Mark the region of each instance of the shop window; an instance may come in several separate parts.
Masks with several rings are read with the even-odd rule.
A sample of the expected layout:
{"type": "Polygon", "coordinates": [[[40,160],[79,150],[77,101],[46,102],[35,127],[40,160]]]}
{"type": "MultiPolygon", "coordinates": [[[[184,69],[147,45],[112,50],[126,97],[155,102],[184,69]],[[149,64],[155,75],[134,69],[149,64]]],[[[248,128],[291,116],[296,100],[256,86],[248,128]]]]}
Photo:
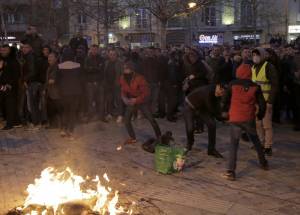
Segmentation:
{"type": "Polygon", "coordinates": [[[242,25],[246,25],[248,26],[253,24],[253,12],[251,3],[247,0],[243,0],[241,3],[241,23],[242,25]]]}

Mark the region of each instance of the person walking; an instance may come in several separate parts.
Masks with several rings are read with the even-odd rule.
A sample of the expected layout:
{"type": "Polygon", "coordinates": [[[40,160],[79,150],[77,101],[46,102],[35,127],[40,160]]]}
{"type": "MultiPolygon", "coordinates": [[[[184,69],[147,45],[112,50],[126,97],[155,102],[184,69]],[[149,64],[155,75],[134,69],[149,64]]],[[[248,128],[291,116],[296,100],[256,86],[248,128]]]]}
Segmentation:
{"type": "Polygon", "coordinates": [[[126,140],[125,144],[133,144],[137,142],[136,137],[134,130],[132,126],[132,117],[134,113],[138,110],[140,110],[144,116],[151,124],[155,132],[156,138],[159,139],[161,135],[161,131],[149,108],[148,103],[147,104],[150,94],[150,90],[148,84],[143,76],[136,72],[135,65],[130,61],[128,61],[124,64],[123,73],[120,78],[121,94],[122,99],[126,106],[125,117],[125,125],[130,138],[126,140]]]}
{"type": "Polygon", "coordinates": [[[268,170],[268,163],[265,156],[262,146],[257,134],[255,123],[255,119],[262,120],[264,117],[266,110],[266,105],[264,96],[260,86],[256,84],[251,81],[251,69],[250,65],[246,64],[242,64],[238,69],[236,74],[237,80],[231,82],[228,89],[225,94],[223,98],[223,113],[229,113],[229,121],[231,125],[231,141],[230,146],[229,159],[226,172],[223,176],[229,180],[235,180],[235,174],[237,158],[237,154],[239,143],[240,138],[243,131],[247,133],[255,148],[258,156],[260,164],[263,170],[268,170]]]}

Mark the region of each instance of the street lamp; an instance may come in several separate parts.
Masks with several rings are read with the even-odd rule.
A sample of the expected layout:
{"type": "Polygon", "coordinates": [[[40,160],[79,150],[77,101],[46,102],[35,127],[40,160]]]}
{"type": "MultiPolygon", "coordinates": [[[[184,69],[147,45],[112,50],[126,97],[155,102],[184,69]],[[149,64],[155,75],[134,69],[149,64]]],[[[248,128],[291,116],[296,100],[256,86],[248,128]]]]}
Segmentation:
{"type": "Polygon", "coordinates": [[[188,5],[189,9],[192,9],[196,7],[197,5],[197,3],[193,2],[189,2],[188,5]]]}

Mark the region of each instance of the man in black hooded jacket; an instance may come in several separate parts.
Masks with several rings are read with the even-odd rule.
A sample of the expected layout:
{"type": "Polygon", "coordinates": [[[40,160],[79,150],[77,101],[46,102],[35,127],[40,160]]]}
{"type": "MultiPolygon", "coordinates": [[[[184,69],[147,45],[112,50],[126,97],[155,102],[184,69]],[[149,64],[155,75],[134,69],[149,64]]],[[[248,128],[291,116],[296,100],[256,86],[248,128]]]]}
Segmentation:
{"type": "Polygon", "coordinates": [[[223,95],[224,91],[219,85],[208,85],[199,88],[195,90],[186,97],[185,102],[184,115],[186,131],[187,139],[188,142],[186,148],[187,152],[191,150],[194,143],[194,119],[195,115],[201,119],[203,123],[207,125],[208,129],[208,152],[207,150],[208,155],[213,156],[218,158],[222,158],[222,155],[215,149],[216,141],[216,119],[222,120],[221,113],[221,102],[219,98],[223,95]]]}

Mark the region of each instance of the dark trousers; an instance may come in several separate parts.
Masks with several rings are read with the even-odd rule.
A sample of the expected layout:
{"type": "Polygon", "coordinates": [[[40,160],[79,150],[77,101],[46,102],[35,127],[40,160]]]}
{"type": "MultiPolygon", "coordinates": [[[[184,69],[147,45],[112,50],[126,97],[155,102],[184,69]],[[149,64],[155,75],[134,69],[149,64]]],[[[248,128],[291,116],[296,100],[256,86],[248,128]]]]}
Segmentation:
{"type": "Polygon", "coordinates": [[[50,126],[54,126],[60,128],[61,128],[62,124],[62,116],[63,112],[62,101],[59,99],[53,99],[48,97],[47,102],[47,113],[48,121],[50,125],[50,126]]]}
{"type": "Polygon", "coordinates": [[[37,82],[33,82],[28,85],[27,94],[27,105],[30,115],[31,120],[34,125],[39,125],[37,124],[41,123],[42,117],[42,93],[43,95],[42,88],[42,84],[37,82]]]}
{"type": "Polygon", "coordinates": [[[227,167],[229,171],[235,171],[236,168],[237,154],[239,143],[240,138],[243,131],[247,133],[255,148],[257,152],[259,161],[261,165],[265,165],[266,161],[262,146],[256,131],[256,126],[255,121],[250,121],[252,122],[236,123],[232,123],[231,126],[231,139],[229,157],[228,167],[227,167]]]}
{"type": "Polygon", "coordinates": [[[140,110],[144,116],[150,123],[152,127],[153,128],[157,138],[159,138],[161,135],[161,131],[156,121],[153,117],[151,112],[146,104],[140,104],[142,105],[132,106],[128,106],[126,107],[125,118],[125,125],[129,135],[132,139],[136,139],[136,136],[134,130],[132,126],[132,117],[137,110],[140,110]]]}
{"type": "Polygon", "coordinates": [[[6,124],[9,128],[17,123],[17,93],[15,93],[11,91],[7,91],[5,92],[0,92],[0,106],[3,107],[4,115],[4,116],[6,120],[6,124]]]}
{"type": "Polygon", "coordinates": [[[211,152],[215,150],[216,140],[216,122],[214,117],[207,113],[202,112],[196,113],[196,110],[194,110],[186,104],[185,105],[184,112],[184,116],[186,132],[187,137],[188,145],[191,146],[194,144],[194,138],[195,122],[194,124],[195,117],[197,117],[207,126],[208,130],[208,152],[211,152]]]}
{"type": "Polygon", "coordinates": [[[73,132],[75,127],[75,123],[77,122],[78,118],[77,114],[78,112],[79,106],[80,108],[79,103],[78,96],[65,96],[62,98],[63,112],[62,123],[63,129],[67,132],[73,132]]]}
{"type": "Polygon", "coordinates": [[[96,115],[100,117],[102,119],[104,119],[105,115],[104,110],[104,86],[96,82],[88,82],[86,86],[87,97],[88,105],[88,113],[89,117],[92,117],[96,112],[96,115]]]}
{"type": "Polygon", "coordinates": [[[293,103],[293,111],[294,119],[294,123],[297,128],[300,128],[300,84],[294,84],[293,88],[292,97],[294,102],[293,103]]]}
{"type": "Polygon", "coordinates": [[[119,116],[123,116],[124,114],[124,104],[121,98],[121,90],[119,86],[106,86],[105,89],[105,105],[106,111],[105,109],[106,114],[114,115],[119,116]]]}
{"type": "Polygon", "coordinates": [[[176,113],[178,102],[179,87],[177,85],[173,85],[169,83],[165,83],[167,84],[161,85],[159,97],[159,112],[163,114],[167,113],[167,117],[171,117],[175,115],[176,113]]]}

